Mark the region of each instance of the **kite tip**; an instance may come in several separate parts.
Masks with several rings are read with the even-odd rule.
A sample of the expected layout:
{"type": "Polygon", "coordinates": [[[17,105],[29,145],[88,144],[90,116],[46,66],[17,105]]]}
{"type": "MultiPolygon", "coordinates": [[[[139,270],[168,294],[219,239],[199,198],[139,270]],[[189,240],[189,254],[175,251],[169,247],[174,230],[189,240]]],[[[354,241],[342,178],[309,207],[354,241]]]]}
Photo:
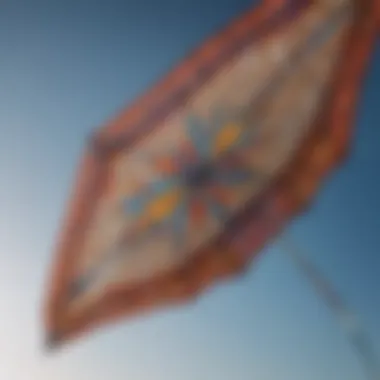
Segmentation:
{"type": "Polygon", "coordinates": [[[44,350],[46,353],[50,353],[54,352],[60,347],[61,343],[60,337],[58,336],[60,335],[53,331],[52,332],[48,332],[46,336],[43,344],[44,346],[44,350]]]}

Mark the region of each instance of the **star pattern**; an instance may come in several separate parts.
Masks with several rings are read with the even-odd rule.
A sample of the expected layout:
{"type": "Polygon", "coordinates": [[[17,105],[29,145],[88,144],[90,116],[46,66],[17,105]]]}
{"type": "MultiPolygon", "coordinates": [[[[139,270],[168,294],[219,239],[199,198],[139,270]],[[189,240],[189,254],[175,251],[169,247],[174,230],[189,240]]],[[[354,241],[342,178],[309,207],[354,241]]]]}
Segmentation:
{"type": "Polygon", "coordinates": [[[260,177],[259,173],[248,166],[243,157],[242,152],[248,148],[256,141],[256,127],[247,125],[237,118],[227,117],[223,111],[214,113],[209,122],[193,114],[186,119],[186,139],[175,151],[154,156],[149,162],[159,174],[159,180],[150,184],[133,196],[123,201],[124,212],[135,219],[139,235],[155,230],[159,227],[170,231],[179,245],[183,241],[184,235],[190,226],[201,228],[211,217],[223,223],[231,216],[231,206],[235,192],[239,186],[250,184],[260,177]]]}

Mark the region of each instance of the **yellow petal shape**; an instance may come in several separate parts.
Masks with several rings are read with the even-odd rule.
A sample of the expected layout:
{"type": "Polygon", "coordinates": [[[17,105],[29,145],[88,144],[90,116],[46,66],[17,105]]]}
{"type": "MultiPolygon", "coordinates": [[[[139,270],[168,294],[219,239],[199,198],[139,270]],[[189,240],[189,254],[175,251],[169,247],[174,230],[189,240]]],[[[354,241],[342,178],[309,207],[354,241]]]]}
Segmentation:
{"type": "Polygon", "coordinates": [[[242,131],[242,126],[236,123],[227,123],[218,134],[215,139],[214,150],[214,155],[218,155],[224,152],[233,146],[241,135],[242,131]]]}
{"type": "Polygon", "coordinates": [[[169,216],[174,210],[178,205],[181,199],[181,192],[179,188],[176,188],[161,195],[156,198],[149,203],[146,208],[144,213],[146,218],[151,222],[157,222],[161,221],[169,216]]]}

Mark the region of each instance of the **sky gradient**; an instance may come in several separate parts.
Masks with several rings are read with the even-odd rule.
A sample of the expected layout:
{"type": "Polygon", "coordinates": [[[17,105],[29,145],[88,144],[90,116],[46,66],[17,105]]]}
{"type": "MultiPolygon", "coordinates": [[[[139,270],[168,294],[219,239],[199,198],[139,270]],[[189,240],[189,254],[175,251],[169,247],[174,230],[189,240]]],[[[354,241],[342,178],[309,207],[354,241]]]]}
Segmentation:
{"type": "MultiPolygon", "coordinates": [[[[89,133],[145,90],[204,39],[251,5],[252,0],[220,0],[216,3],[211,0],[149,0],[143,1],[5,0],[0,2],[0,171],[1,175],[0,204],[0,378],[6,380],[193,380],[257,380],[364,380],[362,368],[334,318],[306,281],[276,244],[272,244],[244,277],[214,288],[194,303],[175,309],[170,309],[106,329],[73,345],[58,355],[47,357],[42,353],[41,297],[54,243],[78,161],[89,133]]],[[[379,175],[380,109],[379,105],[380,71],[380,46],[379,42],[365,84],[358,114],[352,153],[341,169],[327,181],[311,209],[289,225],[289,232],[331,280],[353,308],[359,312],[380,354],[380,283],[380,184],[379,175]]]]}

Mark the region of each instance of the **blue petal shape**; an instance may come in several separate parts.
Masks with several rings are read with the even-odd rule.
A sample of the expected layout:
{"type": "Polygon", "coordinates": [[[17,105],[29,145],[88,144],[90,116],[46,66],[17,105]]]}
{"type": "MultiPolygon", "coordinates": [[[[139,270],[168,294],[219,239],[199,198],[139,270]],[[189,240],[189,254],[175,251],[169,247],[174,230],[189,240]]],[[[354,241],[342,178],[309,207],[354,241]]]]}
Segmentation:
{"type": "Polygon", "coordinates": [[[161,179],[152,183],[148,186],[147,191],[150,195],[151,197],[155,197],[160,195],[174,188],[177,184],[177,180],[173,175],[172,177],[164,178],[161,179]]]}
{"type": "Polygon", "coordinates": [[[202,120],[191,114],[187,119],[187,131],[191,139],[194,146],[198,153],[201,158],[206,158],[210,156],[211,150],[211,143],[210,139],[211,137],[209,132],[204,124],[202,120]]]}
{"type": "Polygon", "coordinates": [[[125,213],[130,214],[136,215],[140,214],[143,210],[145,206],[148,201],[148,198],[145,193],[132,198],[126,199],[123,201],[124,209],[125,213]]]}

